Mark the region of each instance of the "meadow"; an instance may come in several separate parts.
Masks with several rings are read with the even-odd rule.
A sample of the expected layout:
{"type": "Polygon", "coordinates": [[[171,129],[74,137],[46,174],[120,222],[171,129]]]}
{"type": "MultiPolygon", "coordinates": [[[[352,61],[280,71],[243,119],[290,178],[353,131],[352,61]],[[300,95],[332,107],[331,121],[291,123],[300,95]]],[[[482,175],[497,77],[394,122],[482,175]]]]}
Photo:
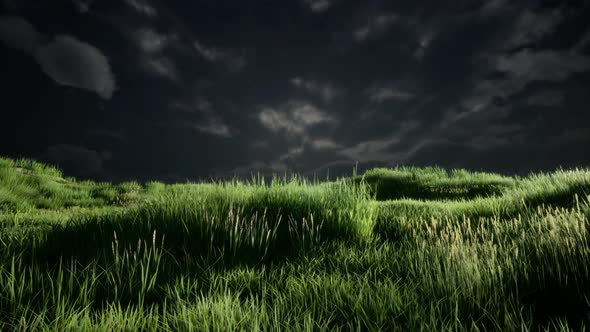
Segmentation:
{"type": "Polygon", "coordinates": [[[66,178],[58,168],[31,160],[0,158],[0,331],[466,331],[540,331],[549,330],[582,331],[590,328],[590,169],[560,170],[517,177],[463,170],[447,171],[438,167],[378,169],[331,181],[312,181],[296,176],[265,180],[257,175],[248,181],[173,184],[125,182],[118,185],[66,178]]]}

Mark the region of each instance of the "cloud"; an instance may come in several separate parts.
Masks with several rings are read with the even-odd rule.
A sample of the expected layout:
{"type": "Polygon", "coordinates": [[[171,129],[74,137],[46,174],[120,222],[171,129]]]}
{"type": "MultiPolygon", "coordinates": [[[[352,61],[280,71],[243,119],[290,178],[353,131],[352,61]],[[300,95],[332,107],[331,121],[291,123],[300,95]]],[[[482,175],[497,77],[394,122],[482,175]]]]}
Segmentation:
{"type": "Polygon", "coordinates": [[[56,82],[62,85],[70,86],[94,92],[105,99],[110,99],[116,88],[115,78],[113,74],[107,57],[97,48],[68,35],[57,35],[49,44],[41,44],[41,36],[30,23],[21,18],[15,17],[2,17],[0,21],[0,39],[13,48],[23,51],[32,56],[41,67],[44,72],[56,82]]]}
{"type": "Polygon", "coordinates": [[[334,1],[332,0],[304,0],[304,2],[309,8],[312,12],[317,13],[321,13],[326,11],[332,6],[334,1]]]}
{"type": "Polygon", "coordinates": [[[213,106],[211,102],[201,97],[197,96],[194,100],[189,103],[181,101],[173,101],[169,106],[170,109],[183,112],[190,113],[202,112],[207,113],[214,113],[212,106],[213,106]]]}
{"type": "Polygon", "coordinates": [[[27,21],[19,17],[0,17],[0,40],[10,47],[30,54],[34,53],[39,45],[41,37],[34,27],[27,21]]]}
{"type": "Polygon", "coordinates": [[[568,14],[564,5],[558,8],[542,9],[535,5],[530,6],[519,2],[511,2],[504,0],[483,1],[479,9],[465,11],[464,6],[458,5],[449,7],[457,9],[453,14],[443,13],[434,10],[432,16],[400,16],[399,22],[415,34],[417,43],[413,51],[413,57],[418,61],[424,60],[427,51],[434,46],[439,51],[444,48],[446,43],[456,39],[458,43],[465,38],[455,36],[463,36],[470,38],[477,35],[478,39],[467,43],[456,44],[458,48],[472,51],[479,45],[489,47],[491,42],[497,51],[504,52],[509,51],[513,52],[524,47],[537,47],[540,42],[551,36],[565,19],[568,14]],[[433,43],[435,36],[439,39],[438,43],[433,43]],[[495,26],[492,31],[491,24],[495,26]]]}
{"type": "Polygon", "coordinates": [[[581,38],[576,44],[573,48],[573,51],[578,53],[582,53],[586,50],[587,50],[590,45],[590,30],[588,30],[581,38]]]}
{"type": "Polygon", "coordinates": [[[149,72],[155,75],[161,76],[167,78],[176,83],[179,79],[178,71],[176,65],[170,58],[166,57],[159,57],[157,58],[149,58],[145,59],[142,63],[144,68],[149,72]]]}
{"type": "Polygon", "coordinates": [[[495,123],[502,121],[504,125],[508,125],[504,119],[510,115],[512,109],[508,106],[495,104],[494,100],[497,96],[492,93],[479,95],[475,94],[465,96],[456,104],[447,108],[443,114],[442,118],[430,131],[427,135],[428,139],[438,140],[442,137],[452,136],[456,138],[461,136],[461,139],[475,134],[478,135],[486,133],[487,128],[489,128],[495,123]]]}
{"type": "Polygon", "coordinates": [[[152,6],[147,3],[147,1],[143,0],[124,0],[126,4],[138,13],[145,16],[152,18],[157,17],[158,13],[156,9],[152,6]]]}
{"type": "Polygon", "coordinates": [[[230,138],[239,133],[238,130],[230,128],[221,118],[214,109],[212,102],[200,96],[193,96],[193,99],[188,101],[180,100],[173,101],[167,106],[170,110],[183,112],[184,116],[190,116],[189,120],[173,121],[171,123],[173,127],[189,128],[204,133],[224,138],[230,138]]]}
{"type": "Polygon", "coordinates": [[[160,33],[156,31],[152,28],[141,28],[143,29],[136,30],[133,37],[136,43],[141,49],[145,53],[150,54],[159,53],[172,42],[176,40],[176,35],[167,35],[160,33]]]}
{"type": "Polygon", "coordinates": [[[297,157],[299,157],[303,154],[305,150],[303,146],[298,146],[296,147],[290,148],[287,152],[281,155],[278,159],[278,161],[282,163],[287,162],[293,162],[295,161],[297,157]]]}
{"type": "Polygon", "coordinates": [[[386,161],[399,160],[404,157],[404,152],[391,152],[391,149],[397,145],[404,143],[404,136],[408,134],[411,131],[418,127],[419,122],[411,120],[401,123],[400,127],[393,134],[383,138],[363,141],[344,148],[339,151],[339,154],[347,157],[352,160],[363,161],[386,161]]]}
{"type": "Polygon", "coordinates": [[[82,14],[86,14],[90,12],[90,8],[94,0],[72,0],[78,11],[82,14]]]}
{"type": "Polygon", "coordinates": [[[413,143],[413,151],[408,151],[406,159],[416,157],[418,153],[426,153],[422,147],[445,142],[459,146],[463,149],[475,149],[482,150],[496,148],[505,149],[512,145],[523,145],[530,144],[527,132],[533,131],[536,125],[530,118],[526,124],[513,122],[520,117],[513,111],[518,107],[530,108],[530,106],[541,107],[560,107],[563,101],[563,91],[539,90],[524,96],[519,96],[531,82],[538,81],[557,83],[567,80],[574,74],[590,69],[590,63],[588,58],[564,51],[547,50],[534,52],[526,49],[516,53],[496,55],[487,71],[483,71],[472,77],[473,88],[465,92],[457,102],[447,107],[441,118],[420,141],[413,143]],[[493,72],[498,79],[484,77],[493,72]],[[494,71],[500,71],[504,75],[499,75],[494,71]]]}
{"type": "Polygon", "coordinates": [[[396,87],[392,86],[373,86],[368,88],[366,92],[369,96],[370,101],[380,104],[388,100],[403,101],[408,101],[414,98],[414,94],[406,91],[403,91],[396,87]]]}
{"type": "Polygon", "coordinates": [[[341,154],[353,160],[363,161],[374,160],[389,160],[396,155],[384,150],[395,144],[402,142],[399,137],[393,137],[391,138],[387,138],[360,142],[350,147],[348,147],[340,151],[341,154]]]}
{"type": "Polygon", "coordinates": [[[313,148],[317,150],[334,149],[341,147],[341,145],[328,138],[321,138],[317,139],[311,139],[310,143],[312,147],[313,148]]]}
{"type": "MultiPolygon", "coordinates": [[[[558,83],[567,80],[574,74],[590,70],[590,57],[585,56],[570,52],[551,50],[532,51],[528,48],[518,52],[509,54],[487,55],[491,65],[490,71],[496,71],[506,74],[500,79],[482,79],[478,82],[474,81],[474,86],[470,93],[465,94],[457,104],[460,109],[452,107],[448,109],[443,120],[439,123],[439,127],[443,128],[455,122],[480,113],[482,117],[489,113],[496,99],[505,100],[524,90],[529,84],[536,81],[558,83]]],[[[537,96],[529,98],[528,103],[540,106],[557,105],[561,99],[555,96],[537,96]]],[[[506,115],[507,109],[495,114],[501,116],[506,115]]]]}
{"type": "Polygon", "coordinates": [[[552,34],[557,26],[563,21],[564,17],[561,8],[556,8],[551,10],[547,10],[539,13],[529,9],[525,10],[515,22],[511,35],[507,40],[504,46],[507,49],[512,49],[524,46],[529,45],[543,38],[552,34]]]}
{"type": "Polygon", "coordinates": [[[295,77],[290,80],[291,84],[297,87],[305,90],[310,93],[320,96],[324,102],[330,102],[337,96],[342,92],[330,83],[322,83],[312,80],[305,80],[299,77],[295,77]]]}
{"type": "Polygon", "coordinates": [[[423,59],[426,53],[426,52],[434,39],[438,31],[434,29],[430,29],[422,32],[418,40],[418,46],[415,50],[413,54],[413,57],[418,60],[419,60],[423,59]]]}
{"type": "Polygon", "coordinates": [[[303,170],[306,163],[326,158],[326,153],[336,154],[341,145],[330,137],[326,136],[326,130],[317,130],[319,126],[334,125],[339,121],[312,104],[299,101],[288,101],[275,108],[265,107],[260,110],[257,115],[259,122],[270,131],[282,135],[286,141],[282,140],[277,145],[277,139],[268,140],[268,135],[264,135],[264,140],[258,140],[250,144],[255,149],[265,148],[266,152],[281,153],[272,157],[272,170],[284,169],[288,166],[303,170]]]}
{"type": "Polygon", "coordinates": [[[169,57],[163,54],[167,47],[178,43],[178,37],[174,34],[163,34],[150,27],[139,29],[132,33],[131,36],[140,51],[140,63],[143,69],[150,74],[166,78],[173,82],[179,82],[179,72],[176,63],[169,57]]]}
{"type": "Polygon", "coordinates": [[[225,57],[224,53],[212,47],[206,47],[198,41],[194,41],[193,46],[194,44],[194,47],[203,58],[210,62],[216,62],[220,60],[225,57]]]}
{"type": "Polygon", "coordinates": [[[357,28],[353,32],[353,37],[356,42],[361,43],[374,36],[382,33],[388,30],[393,23],[399,19],[399,17],[397,14],[389,13],[381,13],[371,18],[363,25],[357,28]]]}
{"type": "Polygon", "coordinates": [[[48,147],[43,155],[48,159],[59,164],[64,167],[69,168],[73,171],[79,172],[84,175],[94,175],[104,173],[104,162],[111,158],[111,152],[105,150],[100,152],[81,146],[66,144],[59,144],[48,147]]]}
{"type": "Polygon", "coordinates": [[[216,136],[222,138],[230,138],[236,135],[239,131],[232,129],[222,121],[219,117],[212,116],[203,120],[174,120],[162,122],[159,123],[160,126],[183,129],[188,129],[192,130],[209,135],[216,136]]]}
{"type": "Polygon", "coordinates": [[[497,14],[503,11],[507,6],[509,1],[507,0],[490,0],[486,2],[485,2],[483,6],[481,7],[479,11],[479,15],[486,17],[492,16],[497,14]]]}
{"type": "Polygon", "coordinates": [[[263,108],[258,114],[258,119],[263,126],[274,132],[286,131],[287,134],[292,136],[297,135],[305,135],[308,129],[316,125],[323,123],[333,123],[335,120],[323,111],[311,104],[298,102],[290,102],[281,106],[278,110],[271,108],[263,108]]]}
{"type": "Polygon", "coordinates": [[[34,56],[44,72],[62,85],[71,86],[95,92],[104,99],[110,99],[116,87],[115,78],[112,72],[108,59],[96,47],[80,41],[73,37],[65,35],[58,35],[52,42],[45,46],[39,47],[35,53],[34,56]]]}
{"type": "Polygon", "coordinates": [[[495,67],[498,71],[508,73],[512,79],[520,81],[523,86],[527,83],[533,81],[545,81],[558,82],[563,81],[572,75],[579,72],[585,71],[590,69],[590,57],[577,54],[553,50],[544,50],[536,52],[526,49],[513,54],[499,56],[496,61],[495,67]]]}
{"type": "Polygon", "coordinates": [[[246,59],[242,56],[228,50],[221,50],[217,48],[203,45],[200,41],[194,40],[193,45],[194,49],[207,61],[213,63],[223,62],[231,69],[235,71],[241,70],[247,63],[246,59]]]}
{"type": "Polygon", "coordinates": [[[193,128],[199,131],[210,134],[216,136],[225,138],[229,138],[233,136],[232,132],[228,126],[223,123],[218,119],[211,119],[210,122],[204,125],[194,125],[193,128]]]}
{"type": "MultiPolygon", "coordinates": [[[[474,73],[470,81],[474,88],[466,89],[456,96],[457,100],[446,106],[438,121],[419,137],[405,142],[410,149],[402,149],[401,160],[407,161],[426,160],[424,154],[431,152],[434,146],[450,146],[463,151],[470,151],[500,148],[505,149],[514,144],[527,144],[527,134],[535,124],[527,123],[526,127],[522,123],[514,122],[513,108],[530,105],[555,107],[561,103],[561,96],[558,92],[553,94],[549,91],[541,91],[524,99],[516,94],[523,91],[532,81],[560,82],[570,78],[572,74],[588,68],[587,59],[566,52],[550,50],[540,51],[523,50],[510,54],[501,54],[489,57],[489,67],[474,73]],[[518,97],[522,102],[514,101],[518,97]]],[[[439,158],[432,155],[432,160],[439,158]]]]}

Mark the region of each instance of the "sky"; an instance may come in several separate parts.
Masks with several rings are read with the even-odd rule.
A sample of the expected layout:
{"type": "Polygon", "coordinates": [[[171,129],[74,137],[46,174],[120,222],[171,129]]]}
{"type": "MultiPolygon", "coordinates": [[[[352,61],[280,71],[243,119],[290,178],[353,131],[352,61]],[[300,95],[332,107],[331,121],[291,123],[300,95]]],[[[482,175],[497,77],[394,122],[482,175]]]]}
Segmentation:
{"type": "Polygon", "coordinates": [[[359,170],[400,165],[434,166],[521,175],[540,171],[590,166],[590,1],[465,0],[449,1],[311,0],[190,0],[0,0],[0,156],[30,158],[57,165],[69,176],[100,181],[155,180],[170,182],[235,177],[250,178],[252,174],[294,173],[322,178],[349,175],[357,162],[359,170]]]}

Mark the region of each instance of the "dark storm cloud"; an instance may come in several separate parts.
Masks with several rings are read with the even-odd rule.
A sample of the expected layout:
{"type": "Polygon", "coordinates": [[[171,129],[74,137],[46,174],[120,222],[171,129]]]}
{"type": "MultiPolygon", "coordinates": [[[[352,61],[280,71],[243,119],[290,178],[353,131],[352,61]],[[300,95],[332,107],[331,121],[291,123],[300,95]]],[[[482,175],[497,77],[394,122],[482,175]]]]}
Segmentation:
{"type": "MultiPolygon", "coordinates": [[[[589,140],[580,118],[590,99],[581,90],[590,83],[589,31],[583,17],[588,8],[569,2],[518,2],[505,0],[444,2],[414,2],[323,0],[301,0],[277,3],[258,2],[202,1],[181,3],[143,0],[125,0],[118,6],[78,0],[88,6],[89,19],[123,40],[110,46],[109,58],[117,69],[117,81],[121,86],[121,98],[115,98],[117,105],[106,105],[104,122],[91,126],[93,144],[79,143],[91,149],[102,147],[99,140],[119,141],[107,132],[120,127],[125,135],[119,150],[107,146],[114,154],[108,165],[130,175],[136,171],[131,165],[147,165],[140,176],[174,174],[175,178],[215,175],[296,171],[304,174],[350,172],[354,164],[381,166],[400,164],[439,164],[461,167],[489,167],[503,170],[551,166],[553,162],[543,149],[563,158],[564,163],[576,163],[574,154],[559,151],[559,143],[579,147],[589,140]],[[128,122],[119,126],[122,116],[128,122]]],[[[5,44],[31,54],[40,44],[60,43],[56,40],[44,40],[27,21],[0,21],[16,28],[20,35],[0,34],[5,44]]],[[[75,35],[94,44],[88,36],[112,38],[98,30],[75,35]]],[[[72,79],[60,81],[80,84],[80,76],[72,79]]],[[[87,84],[87,89],[99,90],[96,85],[87,84]]],[[[67,49],[77,49],[70,39],[67,49]]]]}
{"type": "MultiPolygon", "coordinates": [[[[456,151],[475,154],[501,149],[509,149],[512,144],[524,149],[528,145],[533,147],[534,134],[528,124],[514,117],[522,108],[507,104],[507,100],[554,109],[564,100],[557,94],[527,93],[523,101],[517,97],[537,82],[560,84],[581,73],[588,71],[587,58],[573,50],[543,49],[543,45],[554,37],[558,28],[572,14],[563,7],[546,7],[509,4],[503,1],[490,1],[479,7],[463,8],[457,4],[457,11],[435,8],[426,10],[417,6],[405,11],[376,6],[361,12],[351,28],[352,40],[359,44],[355,49],[347,49],[343,56],[363,52],[365,42],[372,42],[365,47],[386,52],[385,43],[395,43],[402,46],[391,52],[391,62],[395,64],[396,58],[415,60],[392,72],[387,81],[382,77],[370,80],[369,55],[353,65],[365,68],[364,76],[354,77],[366,86],[352,98],[349,93],[356,94],[349,81],[336,81],[348,95],[332,97],[337,107],[326,106],[329,112],[338,109],[338,120],[344,125],[324,142],[321,137],[311,136],[284,146],[283,152],[262,163],[268,168],[286,168],[304,163],[311,167],[309,156],[313,154],[314,146],[324,146],[346,160],[357,160],[367,163],[413,163],[428,159],[431,147],[450,146],[456,151]],[[398,35],[400,31],[408,32],[405,37],[398,35]],[[352,101],[346,104],[340,103],[341,99],[352,101]]],[[[287,113],[266,112],[266,127],[291,134],[305,131],[288,119],[287,113]]],[[[302,90],[321,92],[318,82],[312,89],[307,77],[294,73],[289,82],[302,90]]],[[[322,77],[323,82],[335,82],[319,69],[311,76],[322,77]]],[[[257,146],[272,149],[273,144],[257,138],[257,146]]],[[[440,157],[438,161],[450,164],[450,160],[440,157]]],[[[382,60],[381,64],[385,69],[390,64],[382,60]]],[[[338,158],[331,156],[327,164],[338,158]]],[[[481,165],[473,161],[471,165],[481,165]]]]}
{"type": "MultiPolygon", "coordinates": [[[[476,127],[472,124],[472,128],[480,128],[491,121],[500,120],[516,110],[509,105],[501,106],[496,105],[497,100],[506,100],[519,93],[533,82],[546,82],[557,83],[567,80],[574,74],[590,70],[590,58],[571,52],[550,50],[534,51],[526,49],[509,55],[498,55],[489,70],[495,70],[505,74],[503,78],[497,79],[481,79],[470,92],[463,97],[457,104],[448,108],[438,126],[441,131],[452,131],[453,127],[459,126],[466,120],[478,122],[476,127]]],[[[543,105],[547,106],[551,102],[546,102],[551,96],[545,96],[543,105]]],[[[537,96],[532,102],[542,103],[541,97],[537,96]]],[[[553,105],[559,106],[554,100],[553,105]]]]}
{"type": "MultiPolygon", "coordinates": [[[[565,16],[561,8],[527,10],[522,14],[512,14],[514,22],[508,25],[513,32],[508,39],[497,38],[507,30],[488,31],[487,41],[482,40],[476,48],[465,51],[459,49],[453,50],[462,56],[472,54],[464,63],[477,62],[478,67],[462,64],[459,68],[469,75],[463,84],[455,85],[454,91],[446,85],[442,90],[447,96],[443,98],[440,94],[424,107],[405,106],[406,111],[398,112],[397,121],[408,121],[407,115],[417,122],[415,126],[406,126],[407,130],[393,129],[398,134],[380,139],[362,140],[341,150],[343,155],[355,160],[398,161],[412,163],[428,159],[429,147],[446,145],[461,147],[463,152],[507,148],[512,144],[522,144],[523,148],[533,140],[526,122],[506,123],[504,119],[508,119],[517,109],[508,105],[497,105],[498,100],[506,100],[518,94],[531,84],[538,82],[557,83],[567,81],[575,75],[589,70],[587,57],[579,54],[574,50],[529,49],[525,48],[512,53],[504,53],[504,50],[527,46],[539,45],[541,41],[551,37],[565,16]],[[492,73],[504,73],[498,78],[492,78],[492,73]],[[448,100],[448,96],[455,94],[455,98],[448,100]]],[[[446,32],[444,22],[453,22],[453,14],[437,16],[436,23],[417,29],[420,56],[416,59],[425,61],[428,67],[439,66],[449,66],[449,64],[438,60],[438,55],[447,53],[447,47],[461,44],[453,42],[453,37],[446,32]]],[[[474,28],[470,25],[474,17],[501,15],[496,21],[502,21],[507,14],[514,10],[504,6],[500,0],[486,5],[479,10],[455,19],[450,31],[474,28]]],[[[411,99],[412,95],[394,85],[388,88],[374,86],[365,90],[373,102],[397,97],[411,99]]],[[[559,94],[540,95],[542,90],[536,95],[528,97],[528,103],[557,108],[562,100],[559,94]]],[[[374,106],[364,120],[378,119],[386,111],[374,106]]],[[[426,76],[413,78],[422,82],[430,76],[431,72],[425,72],[426,76]]],[[[424,90],[424,85],[418,83],[416,91],[424,90]]],[[[445,80],[453,76],[445,75],[445,80]]],[[[449,160],[442,160],[448,164],[449,160]]],[[[391,120],[396,121],[392,115],[391,120]]]]}
{"type": "MultiPolygon", "coordinates": [[[[136,9],[148,6],[158,12],[157,16],[152,15],[153,20],[136,23],[122,22],[113,23],[136,46],[139,68],[155,79],[154,84],[159,84],[160,79],[169,84],[171,90],[159,91],[158,96],[161,103],[159,118],[154,120],[158,126],[191,131],[198,135],[203,133],[222,139],[234,137],[239,133],[238,129],[226,123],[224,113],[227,109],[224,98],[212,96],[210,91],[219,83],[218,76],[226,76],[224,69],[231,74],[237,73],[247,65],[247,59],[239,49],[228,47],[217,47],[201,42],[198,33],[188,27],[186,22],[180,19],[175,12],[161,6],[157,7],[144,0],[141,7],[139,2],[127,3],[136,9]]],[[[138,15],[146,14],[149,10],[138,10],[138,15]]],[[[224,90],[219,90],[212,93],[219,95],[224,90]]]]}
{"type": "Polygon", "coordinates": [[[31,24],[19,17],[1,17],[0,22],[0,38],[9,46],[23,51],[34,58],[46,74],[59,84],[75,87],[95,92],[104,99],[110,99],[116,87],[115,79],[108,60],[102,52],[94,46],[78,40],[74,37],[66,35],[58,35],[47,43],[40,42],[47,37],[40,35],[31,24]]]}

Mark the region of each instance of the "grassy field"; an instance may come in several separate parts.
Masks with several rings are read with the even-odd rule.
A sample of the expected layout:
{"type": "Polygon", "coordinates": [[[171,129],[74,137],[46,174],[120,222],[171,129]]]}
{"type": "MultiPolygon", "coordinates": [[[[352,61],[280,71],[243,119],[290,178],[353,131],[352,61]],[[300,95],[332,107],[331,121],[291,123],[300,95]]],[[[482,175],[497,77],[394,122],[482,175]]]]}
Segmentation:
{"type": "Polygon", "coordinates": [[[67,178],[56,168],[33,161],[0,158],[0,331],[152,331],[320,331],[569,330],[574,331],[590,329],[590,170],[564,170],[518,178],[459,170],[450,172],[437,168],[373,169],[362,175],[329,182],[310,182],[302,178],[241,181],[193,184],[127,183],[116,185],[67,178]]]}

